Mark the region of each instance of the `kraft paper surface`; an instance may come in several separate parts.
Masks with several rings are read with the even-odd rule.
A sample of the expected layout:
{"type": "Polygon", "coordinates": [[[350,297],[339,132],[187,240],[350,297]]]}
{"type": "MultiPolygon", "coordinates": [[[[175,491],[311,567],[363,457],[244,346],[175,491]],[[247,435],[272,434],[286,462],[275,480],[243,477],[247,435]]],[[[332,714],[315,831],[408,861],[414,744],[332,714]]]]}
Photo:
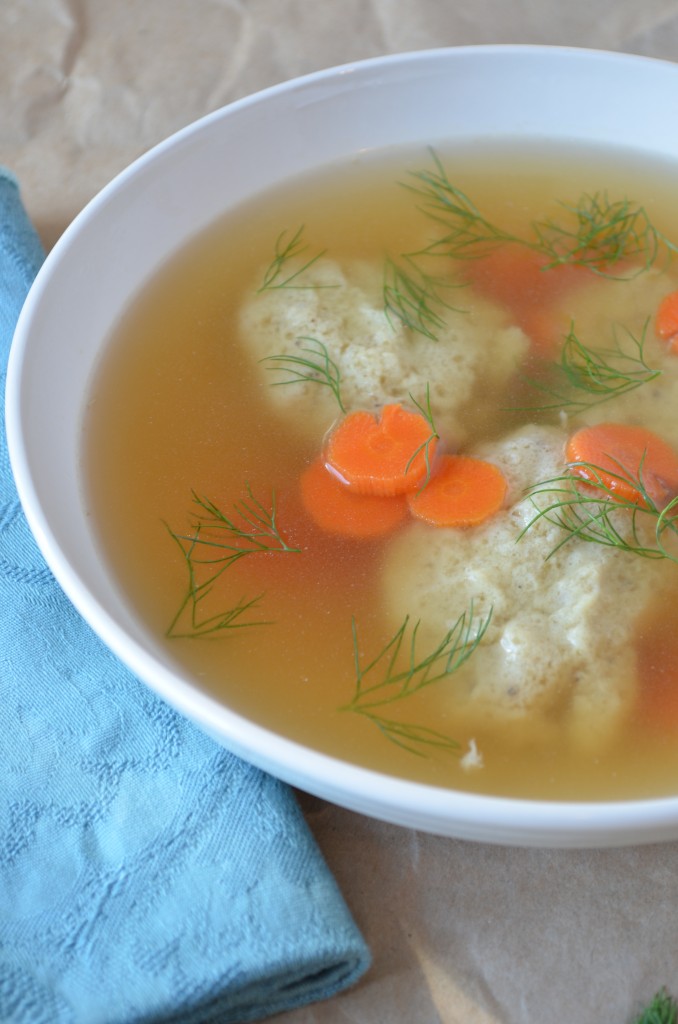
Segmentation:
{"type": "MultiPolygon", "coordinates": [[[[253,91],[317,69],[377,55],[439,46],[505,42],[560,44],[621,51],[678,60],[678,0],[531,0],[475,0],[474,4],[436,0],[132,0],[119,4],[92,0],[4,0],[0,5],[0,161],[19,176],[24,200],[46,246],[50,248],[76,214],[117,173],[155,143],[204,114],[253,91]]],[[[307,820],[374,955],[374,966],[359,986],[333,999],[275,1018],[283,1024],[626,1024],[662,985],[678,993],[678,843],[605,850],[570,851],[506,848],[441,838],[373,821],[300,793],[307,820]]]]}

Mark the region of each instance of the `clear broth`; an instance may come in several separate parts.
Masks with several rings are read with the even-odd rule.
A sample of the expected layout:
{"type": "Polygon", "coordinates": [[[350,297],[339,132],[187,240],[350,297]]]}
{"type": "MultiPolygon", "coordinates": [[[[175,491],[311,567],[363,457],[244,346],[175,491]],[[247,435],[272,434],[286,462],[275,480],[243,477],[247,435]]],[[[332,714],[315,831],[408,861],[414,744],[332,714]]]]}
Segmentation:
{"type": "MultiPolygon", "coordinates": [[[[352,698],[354,684],[351,618],[359,622],[362,647],[378,650],[393,632],[381,615],[378,576],[384,541],[356,542],[324,535],[304,518],[295,490],[301,467],[317,454],[288,431],[266,397],[267,385],[240,347],[235,326],[242,296],[258,280],[280,232],[305,224],[314,243],[337,259],[382,260],[384,252],[404,252],[421,232],[421,216],[400,184],[410,169],[428,164],[426,152],[364,156],[283,187],[232,212],[185,247],[144,288],[115,331],[93,385],[85,423],[84,465],[88,494],[105,556],[149,631],[162,638],[186,588],[186,568],[165,524],[188,530],[193,490],[226,509],[246,497],[246,483],[262,501],[275,490],[288,541],[302,547],[302,556],[259,555],[242,559],[228,573],[228,589],[234,599],[264,593],[260,617],[270,622],[218,638],[166,640],[175,659],[201,687],[266,727],[347,761],[417,781],[470,791],[545,799],[624,799],[675,792],[678,787],[678,747],[673,736],[647,733],[635,722],[604,752],[574,752],[566,743],[545,743],[529,721],[504,733],[494,727],[472,733],[485,759],[482,771],[463,771],[458,758],[442,751],[418,757],[389,742],[366,719],[338,710],[352,698]]],[[[638,199],[665,234],[678,239],[678,220],[673,167],[648,165],[631,155],[560,146],[523,147],[476,144],[442,153],[452,179],[500,224],[517,227],[554,209],[554,201],[601,190],[638,199]]],[[[454,677],[422,696],[417,706],[417,720],[458,732],[462,752],[470,737],[444,699],[444,687],[454,685],[454,677]]],[[[480,426],[490,438],[498,430],[497,421],[480,426]]]]}

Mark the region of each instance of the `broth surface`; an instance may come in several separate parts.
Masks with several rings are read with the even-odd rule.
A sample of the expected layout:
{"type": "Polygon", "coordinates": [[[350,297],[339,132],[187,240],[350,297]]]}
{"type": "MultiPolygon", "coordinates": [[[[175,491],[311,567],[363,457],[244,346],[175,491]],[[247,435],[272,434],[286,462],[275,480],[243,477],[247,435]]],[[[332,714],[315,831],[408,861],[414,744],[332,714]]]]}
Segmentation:
{"type": "MultiPolygon", "coordinates": [[[[431,165],[426,151],[363,156],[248,203],[190,243],[145,287],[114,333],[92,388],[84,429],[85,479],[104,553],[128,596],[154,635],[163,636],[175,617],[188,585],[186,561],[172,535],[191,536],[195,493],[229,515],[253,498],[269,509],[275,492],[277,521],[291,551],[266,551],[238,559],[222,576],[204,602],[210,613],[262,596],[244,619],[255,624],[200,638],[167,637],[173,655],[206,689],[260,724],[337,757],[392,774],[437,785],[494,794],[553,799],[622,799],[675,792],[678,784],[678,727],[657,730],[634,712],[611,740],[574,746],[554,719],[546,730],[532,715],[507,725],[467,713],[448,696],[465,680],[462,671],[393,706],[393,719],[450,734],[459,742],[459,753],[424,746],[418,755],[389,740],[368,718],[346,710],[356,686],[352,620],[357,624],[360,653],[366,663],[389,642],[397,622],[384,606],[383,575],[393,537],[357,541],[324,533],[304,512],[297,488],[301,471],[320,452],[323,436],[307,436],[294,417],[270,402],[273,381],[244,348],[239,324],[244,300],[255,290],[283,232],[287,238],[302,225],[309,256],[323,251],[340,265],[357,260],[382,267],[385,254],[409,252],[420,243],[427,223],[411,194],[401,186],[412,169],[431,165]],[[468,770],[459,756],[478,748],[483,768],[468,770]]],[[[449,176],[490,219],[519,235],[530,221],[554,215],[559,203],[597,192],[636,199],[663,234],[678,240],[678,214],[671,167],[649,165],[630,155],[559,146],[525,147],[478,145],[440,152],[449,176]]],[[[670,677],[671,649],[663,652],[660,637],[676,628],[666,598],[678,594],[678,565],[661,562],[661,586],[628,637],[629,657],[657,658],[656,675],[670,677]]],[[[523,375],[512,380],[493,407],[464,410],[474,446],[493,443],[532,418],[518,408],[527,394],[523,375]]],[[[650,326],[646,334],[647,363],[665,354],[650,326]]],[[[656,309],[641,307],[632,326],[637,335],[656,309]]],[[[563,424],[557,411],[538,415],[541,424],[563,424]]],[[[665,290],[678,287],[675,267],[667,267],[665,290]]],[[[581,310],[582,322],[596,323],[596,308],[581,310]]],[[[523,369],[539,372],[529,354],[523,369]]],[[[618,559],[636,559],[634,554],[614,552],[618,559]]],[[[614,400],[604,414],[614,420],[614,400]]]]}

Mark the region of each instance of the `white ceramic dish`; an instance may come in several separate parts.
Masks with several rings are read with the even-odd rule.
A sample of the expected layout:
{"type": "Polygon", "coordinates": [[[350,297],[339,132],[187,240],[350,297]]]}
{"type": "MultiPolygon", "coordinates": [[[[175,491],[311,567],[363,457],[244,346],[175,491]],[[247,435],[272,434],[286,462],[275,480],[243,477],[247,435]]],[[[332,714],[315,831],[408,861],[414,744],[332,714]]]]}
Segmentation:
{"type": "Polygon", "coordinates": [[[202,119],[152,150],[106,187],[78,217],[49,256],[29,296],[17,329],[7,379],[7,424],[11,458],[22,502],[37,541],[66,593],[107,645],[143,680],[169,702],[235,752],[294,785],[371,816],[446,835],[491,842],[569,847],[617,845],[678,837],[678,797],[619,803],[551,803],[473,796],[394,779],[342,763],[305,748],[240,717],[177,674],[160,644],[145,632],[105,572],[82,498],[80,457],[83,408],[93,370],[110,329],[144,281],[182,244],[226,209],[277,181],[355,152],[396,143],[432,144],[443,139],[514,135],[633,146],[634,151],[678,161],[678,134],[666,127],[678,123],[678,66],[637,57],[557,48],[489,46],[397,55],[332,69],[264,91],[202,119]]]}

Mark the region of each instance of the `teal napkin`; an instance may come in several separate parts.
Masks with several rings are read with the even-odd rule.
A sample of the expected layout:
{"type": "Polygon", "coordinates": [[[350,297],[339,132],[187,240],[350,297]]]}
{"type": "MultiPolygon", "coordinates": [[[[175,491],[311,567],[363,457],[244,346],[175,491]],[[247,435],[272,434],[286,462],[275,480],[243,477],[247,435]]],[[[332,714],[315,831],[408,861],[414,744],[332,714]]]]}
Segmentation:
{"type": "MultiPolygon", "coordinates": [[[[111,655],[67,601],[42,558],[27,527],[10,472],[4,430],[0,428],[0,1020],[6,1024],[199,1024],[253,1021],[305,1003],[329,997],[353,983],[368,967],[369,953],[287,787],[225,751],[159,700],[111,655]]],[[[17,316],[44,254],[23,209],[16,180],[0,168],[0,358],[2,395],[8,352],[17,316]]]]}

